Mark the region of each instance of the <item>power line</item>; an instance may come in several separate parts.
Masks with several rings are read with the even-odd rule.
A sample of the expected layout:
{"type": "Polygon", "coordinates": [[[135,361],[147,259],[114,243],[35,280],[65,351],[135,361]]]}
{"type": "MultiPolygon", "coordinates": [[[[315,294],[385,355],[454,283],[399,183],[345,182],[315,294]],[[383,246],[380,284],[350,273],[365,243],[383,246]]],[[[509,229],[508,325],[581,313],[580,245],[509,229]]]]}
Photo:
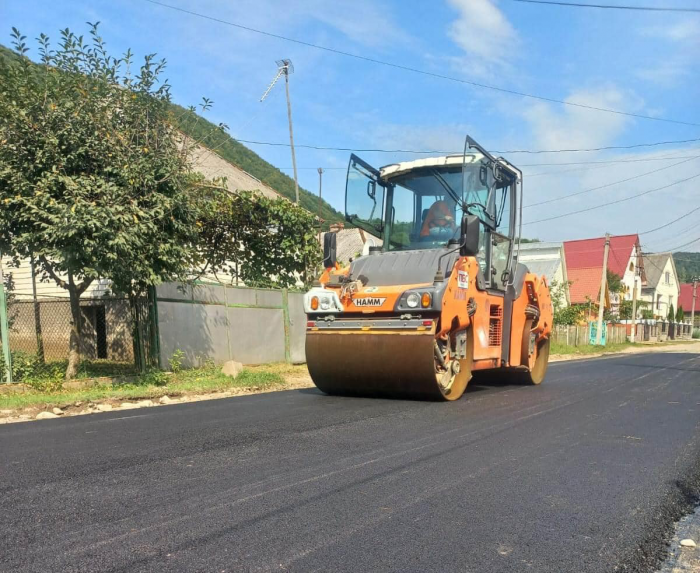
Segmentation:
{"type": "Polygon", "coordinates": [[[642,11],[667,12],[700,12],[699,8],[673,7],[662,7],[640,6],[618,5],[595,4],[572,2],[566,2],[551,0],[510,0],[516,2],[538,4],[561,6],[565,7],[582,8],[608,9],[642,11]]]}
{"type": "MultiPolygon", "coordinates": [[[[700,210],[700,207],[696,207],[696,208],[677,218],[665,224],[655,228],[643,232],[637,233],[640,235],[650,234],[667,227],[679,221],[700,210]]],[[[685,230],[689,230],[696,227],[694,225],[685,230]]]]}
{"type": "Polygon", "coordinates": [[[164,3],[157,0],[144,0],[149,3],[215,22],[258,34],[320,50],[380,65],[427,76],[459,83],[527,98],[613,114],[650,120],[698,127],[700,124],[686,121],[657,117],[594,106],[532,94],[476,82],[464,79],[428,71],[401,64],[389,62],[324,46],[258,29],[164,3]]]}
{"type": "MultiPolygon", "coordinates": [[[[490,150],[494,154],[540,154],[559,153],[592,152],[612,150],[627,150],[637,148],[676,144],[680,144],[700,142],[700,138],[695,139],[658,142],[639,144],[635,144],[627,146],[610,146],[595,148],[569,149],[535,150],[490,150]]],[[[327,151],[361,152],[366,153],[392,153],[415,154],[436,154],[441,155],[462,154],[464,150],[425,150],[403,149],[392,149],[372,148],[360,149],[348,147],[339,147],[302,144],[296,144],[295,146],[309,149],[327,151]]],[[[238,142],[248,144],[283,147],[287,147],[291,144],[284,142],[270,142],[233,138],[238,142]]]]}
{"type": "MultiPolygon", "coordinates": [[[[543,163],[519,164],[519,168],[543,166],[558,166],[581,165],[600,165],[605,166],[622,163],[631,163],[657,161],[666,161],[678,159],[693,159],[698,156],[669,156],[667,157],[637,159],[617,160],[591,161],[575,162],[543,163]]],[[[553,172],[538,173],[533,175],[525,174],[529,177],[547,175],[555,175],[575,171],[579,171],[579,169],[568,170],[553,172]]],[[[323,167],[323,169],[348,169],[345,167],[323,167]]],[[[289,170],[293,167],[279,167],[276,169],[285,170],[289,170]]],[[[302,169],[318,169],[315,167],[305,167],[302,169]]],[[[349,150],[352,151],[359,151],[357,150],[349,150]]],[[[300,147],[298,144],[296,147],[300,147]]]]}
{"type": "Polygon", "coordinates": [[[613,201],[597,205],[587,208],[555,216],[537,220],[523,223],[524,226],[554,220],[595,210],[612,205],[620,203],[671,187],[684,182],[700,177],[700,172],[690,177],[670,183],[670,184],[627,197],[613,201]]]}
{"type": "Polygon", "coordinates": [[[643,173],[621,180],[609,183],[596,187],[584,190],[566,195],[526,205],[522,208],[527,208],[547,204],[581,195],[587,193],[610,187],[618,184],[627,182],[668,169],[672,168],[697,158],[700,156],[695,157],[690,159],[686,159],[677,163],[659,168],[648,172],[643,173]]]}
{"type": "Polygon", "coordinates": [[[700,241],[700,237],[696,237],[696,238],[688,242],[678,246],[677,246],[667,250],[670,251],[674,251],[679,249],[690,245],[699,241],[700,241]]]}

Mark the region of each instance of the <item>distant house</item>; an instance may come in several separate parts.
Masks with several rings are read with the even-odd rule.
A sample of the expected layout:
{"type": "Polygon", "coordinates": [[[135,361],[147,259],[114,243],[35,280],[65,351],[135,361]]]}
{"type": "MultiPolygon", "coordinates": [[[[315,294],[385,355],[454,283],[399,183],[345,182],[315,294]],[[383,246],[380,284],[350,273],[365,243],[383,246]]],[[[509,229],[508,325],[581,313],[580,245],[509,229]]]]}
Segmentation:
{"type": "Polygon", "coordinates": [[[558,285],[563,285],[561,296],[562,298],[561,302],[563,306],[568,306],[570,302],[569,286],[568,282],[569,280],[564,253],[563,243],[559,242],[534,242],[532,243],[522,243],[519,248],[518,258],[518,262],[523,263],[533,273],[537,275],[544,275],[551,286],[554,282],[558,285]]]}
{"type": "MultiPolygon", "coordinates": [[[[686,318],[690,320],[693,307],[693,283],[685,283],[680,285],[678,305],[682,307],[686,318]]],[[[695,326],[700,326],[700,283],[695,291],[695,326]]]]}
{"type": "MultiPolygon", "coordinates": [[[[608,257],[607,270],[620,277],[624,290],[623,294],[613,293],[608,294],[612,311],[618,310],[622,299],[631,301],[635,282],[635,275],[640,278],[636,284],[638,298],[641,298],[641,290],[646,282],[646,275],[638,235],[629,235],[611,236],[608,257]]],[[[605,237],[564,242],[564,248],[566,263],[570,281],[578,281],[589,285],[582,289],[572,284],[570,288],[572,304],[576,303],[574,299],[574,289],[579,293],[584,289],[589,294],[593,284],[598,284],[594,292],[598,293],[602,275],[605,241],[605,237]]]]}
{"type": "MultiPolygon", "coordinates": [[[[337,234],[336,245],[336,256],[338,261],[342,264],[346,264],[359,256],[368,254],[370,246],[382,246],[382,240],[364,230],[357,228],[353,228],[345,229],[342,223],[331,224],[329,232],[337,234]]],[[[321,233],[321,244],[323,244],[323,238],[327,233],[321,233]]]]}
{"type": "MultiPolygon", "coordinates": [[[[600,289],[602,273],[602,264],[598,267],[592,267],[569,269],[568,274],[569,284],[570,304],[587,306],[586,312],[589,319],[595,318],[600,297],[600,289]]],[[[604,297],[604,309],[611,309],[611,301],[609,289],[606,287],[604,297]]]]}
{"type": "Polygon", "coordinates": [[[644,266],[646,273],[646,284],[642,289],[641,299],[647,303],[646,309],[651,310],[656,318],[667,318],[670,306],[677,310],[679,303],[679,280],[671,253],[659,253],[657,254],[647,254],[643,256],[644,266]]]}

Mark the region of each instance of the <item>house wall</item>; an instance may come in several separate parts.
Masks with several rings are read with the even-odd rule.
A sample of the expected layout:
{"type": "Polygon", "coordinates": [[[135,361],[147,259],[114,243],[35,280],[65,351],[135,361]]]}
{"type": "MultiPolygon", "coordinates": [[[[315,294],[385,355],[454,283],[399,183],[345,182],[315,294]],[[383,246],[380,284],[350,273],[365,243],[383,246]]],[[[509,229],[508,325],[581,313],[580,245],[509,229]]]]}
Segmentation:
{"type": "Polygon", "coordinates": [[[666,318],[671,304],[677,312],[680,285],[675,274],[673,265],[669,257],[663,269],[658,285],[654,288],[644,288],[641,299],[649,303],[648,308],[652,309],[655,317],[666,318]],[[657,296],[661,294],[661,304],[659,309],[657,306],[657,296]],[[665,274],[669,272],[669,282],[665,283],[665,274]]]}
{"type": "Polygon", "coordinates": [[[528,262],[537,261],[558,261],[560,262],[553,276],[547,278],[550,282],[555,281],[559,284],[563,284],[567,283],[567,287],[564,290],[562,304],[567,307],[570,303],[568,284],[568,278],[565,272],[566,267],[563,247],[561,244],[541,243],[528,243],[521,245],[518,257],[518,261],[526,265],[528,262]]]}
{"type": "MultiPolygon", "coordinates": [[[[640,258],[641,260],[641,254],[638,255],[636,247],[634,247],[631,251],[626,263],[625,272],[622,278],[622,281],[627,290],[623,297],[626,300],[632,300],[635,286],[635,282],[634,278],[637,271],[637,263],[640,258]],[[633,269],[630,269],[630,263],[634,264],[633,269]]],[[[638,299],[641,298],[642,292],[642,281],[638,278],[637,283],[636,281],[637,295],[638,299]]]]}
{"type": "MultiPolygon", "coordinates": [[[[21,259],[19,267],[15,267],[9,257],[3,256],[0,260],[0,264],[3,276],[12,275],[13,291],[15,300],[29,300],[33,298],[31,265],[29,259],[21,259]]],[[[37,298],[68,298],[68,291],[58,286],[53,280],[41,281],[41,271],[37,268],[36,284],[37,298]]],[[[81,297],[83,298],[91,298],[103,296],[108,290],[108,281],[94,281],[81,297]]],[[[67,280],[67,276],[59,275],[62,279],[67,280]]]]}

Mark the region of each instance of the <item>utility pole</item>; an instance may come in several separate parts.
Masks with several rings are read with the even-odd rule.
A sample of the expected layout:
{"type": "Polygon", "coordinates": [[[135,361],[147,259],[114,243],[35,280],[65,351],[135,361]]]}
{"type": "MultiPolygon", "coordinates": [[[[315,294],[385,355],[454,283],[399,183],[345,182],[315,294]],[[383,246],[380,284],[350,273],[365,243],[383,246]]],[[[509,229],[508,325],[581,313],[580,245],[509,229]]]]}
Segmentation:
{"type": "Polygon", "coordinates": [[[318,208],[319,230],[319,242],[321,239],[322,227],[321,223],[322,201],[322,178],[323,170],[320,166],[318,169],[319,179],[319,199],[318,208]]]}
{"type": "Polygon", "coordinates": [[[0,342],[2,346],[2,363],[4,367],[5,374],[4,379],[5,383],[12,383],[12,364],[9,343],[9,330],[6,293],[4,287],[4,280],[1,257],[2,254],[0,252],[0,342]]]}
{"type": "Polygon", "coordinates": [[[299,205],[299,193],[298,180],[293,133],[293,129],[291,105],[289,89],[289,74],[294,72],[294,68],[290,59],[285,59],[276,61],[278,68],[278,72],[268,88],[259,101],[263,102],[279,78],[283,75],[285,76],[285,85],[290,139],[290,143],[292,159],[295,187],[295,203],[299,205]]]}
{"type": "Polygon", "coordinates": [[[632,316],[632,321],[630,341],[633,343],[635,342],[636,328],[636,320],[637,298],[637,266],[635,266],[633,282],[633,293],[632,316]]]}
{"type": "Polygon", "coordinates": [[[602,334],[604,310],[605,296],[607,281],[607,265],[610,241],[610,234],[606,232],[603,261],[603,265],[600,291],[599,306],[596,335],[596,344],[601,346],[602,340],[602,334]]]}
{"type": "Polygon", "coordinates": [[[697,277],[693,279],[693,291],[692,295],[691,316],[691,337],[692,335],[692,331],[695,326],[694,318],[695,310],[695,305],[697,293],[697,287],[698,279],[697,277]]]}

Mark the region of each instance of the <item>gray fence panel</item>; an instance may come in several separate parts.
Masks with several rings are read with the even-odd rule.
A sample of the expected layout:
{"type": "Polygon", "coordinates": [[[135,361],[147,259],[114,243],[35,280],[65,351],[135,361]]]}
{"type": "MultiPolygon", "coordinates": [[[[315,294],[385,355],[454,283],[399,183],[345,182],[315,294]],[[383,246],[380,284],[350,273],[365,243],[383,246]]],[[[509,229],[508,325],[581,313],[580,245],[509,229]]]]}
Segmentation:
{"type": "Polygon", "coordinates": [[[245,364],[258,364],[270,362],[282,362],[286,360],[285,351],[284,316],[282,309],[243,308],[228,308],[229,324],[229,334],[231,342],[231,358],[245,364]]]}
{"type": "Polygon", "coordinates": [[[231,304],[251,306],[256,306],[256,297],[254,289],[239,288],[231,287],[226,287],[226,300],[227,304],[231,304]]]}
{"type": "Polygon", "coordinates": [[[189,285],[183,285],[179,283],[164,283],[156,287],[156,293],[158,298],[178,300],[192,300],[192,287],[189,285]]]}
{"type": "Polygon", "coordinates": [[[288,306],[290,325],[290,358],[293,363],[302,363],[306,361],[305,350],[306,327],[307,317],[303,307],[303,294],[299,293],[290,293],[288,299],[288,306]]]}
{"type": "Polygon", "coordinates": [[[228,319],[225,306],[197,304],[193,303],[178,303],[158,301],[158,314],[160,338],[161,364],[167,368],[171,357],[176,350],[181,350],[185,355],[182,364],[186,367],[193,367],[200,366],[208,359],[221,363],[229,359],[228,319]]]}
{"type": "Polygon", "coordinates": [[[222,305],[226,303],[225,296],[225,287],[217,285],[204,285],[198,284],[193,287],[192,295],[194,301],[209,303],[220,304],[222,305]]]}
{"type": "Polygon", "coordinates": [[[256,302],[258,306],[269,307],[282,307],[283,303],[283,297],[281,291],[266,290],[256,290],[256,302]]]}

